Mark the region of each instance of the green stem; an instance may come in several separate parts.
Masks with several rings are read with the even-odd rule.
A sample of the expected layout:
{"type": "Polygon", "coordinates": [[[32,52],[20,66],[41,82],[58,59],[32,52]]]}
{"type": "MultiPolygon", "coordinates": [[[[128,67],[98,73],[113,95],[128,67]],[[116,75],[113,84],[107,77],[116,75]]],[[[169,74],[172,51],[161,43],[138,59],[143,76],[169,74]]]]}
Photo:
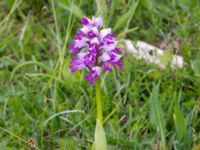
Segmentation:
{"type": "Polygon", "coordinates": [[[96,101],[97,115],[97,119],[99,119],[99,120],[103,126],[103,117],[102,108],[101,95],[100,80],[97,79],[95,82],[96,97],[96,101]]]}

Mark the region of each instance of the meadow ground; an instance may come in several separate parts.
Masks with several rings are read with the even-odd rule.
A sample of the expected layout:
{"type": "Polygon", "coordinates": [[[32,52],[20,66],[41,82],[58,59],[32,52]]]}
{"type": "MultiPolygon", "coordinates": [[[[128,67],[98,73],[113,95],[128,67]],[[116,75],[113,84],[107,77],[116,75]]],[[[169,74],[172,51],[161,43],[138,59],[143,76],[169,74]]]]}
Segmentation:
{"type": "Polygon", "coordinates": [[[157,150],[162,143],[170,150],[200,150],[200,144],[200,0],[194,0],[101,0],[4,0],[0,0],[0,7],[0,131],[0,150],[21,150],[30,149],[31,143],[36,145],[36,149],[53,150],[58,149],[67,150],[90,149],[94,139],[95,119],[96,114],[94,89],[84,78],[84,71],[73,75],[69,71],[68,66],[71,59],[69,45],[72,41],[77,28],[80,27],[79,21],[84,16],[102,15],[104,19],[104,27],[113,27],[113,32],[119,35],[119,39],[127,38],[134,41],[141,40],[157,45],[167,40],[168,50],[173,49],[173,42],[177,39],[179,47],[177,52],[184,57],[185,64],[182,69],[171,69],[169,65],[163,71],[153,64],[148,64],[143,60],[138,60],[129,55],[124,55],[124,71],[115,70],[111,73],[102,76],[103,108],[105,122],[104,126],[108,143],[109,150],[157,150]]]}

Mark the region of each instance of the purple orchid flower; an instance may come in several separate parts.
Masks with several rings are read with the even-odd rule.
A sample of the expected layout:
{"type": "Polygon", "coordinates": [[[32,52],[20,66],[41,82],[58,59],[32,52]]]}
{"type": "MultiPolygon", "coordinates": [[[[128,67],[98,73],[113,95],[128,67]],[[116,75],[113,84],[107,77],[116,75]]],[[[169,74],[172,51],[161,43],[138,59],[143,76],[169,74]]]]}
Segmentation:
{"type": "Polygon", "coordinates": [[[94,83],[95,78],[99,79],[102,72],[102,68],[106,71],[112,71],[112,66],[116,65],[120,68],[118,69],[123,69],[122,62],[122,58],[121,51],[117,46],[116,35],[115,35],[111,33],[111,28],[101,29],[102,27],[102,23],[103,19],[100,16],[96,18],[94,17],[93,16],[91,20],[87,18],[82,18],[81,23],[83,26],[82,28],[78,29],[77,33],[74,39],[74,41],[70,46],[73,55],[77,55],[73,58],[72,59],[69,67],[72,73],[78,70],[87,70],[89,73],[85,77],[89,82],[92,86],[94,83]]]}

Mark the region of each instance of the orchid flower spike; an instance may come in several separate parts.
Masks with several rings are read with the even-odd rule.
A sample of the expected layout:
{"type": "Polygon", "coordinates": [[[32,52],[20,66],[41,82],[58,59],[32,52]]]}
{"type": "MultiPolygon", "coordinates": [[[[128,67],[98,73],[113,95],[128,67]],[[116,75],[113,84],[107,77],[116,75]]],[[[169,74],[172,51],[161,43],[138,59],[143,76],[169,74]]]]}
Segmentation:
{"type": "Polygon", "coordinates": [[[107,71],[112,71],[112,66],[116,65],[120,68],[118,69],[123,69],[122,62],[122,58],[121,51],[117,46],[116,35],[112,34],[111,32],[111,28],[102,29],[102,22],[103,20],[101,16],[97,17],[98,18],[92,17],[92,19],[85,18],[85,17],[81,19],[82,28],[78,29],[74,39],[74,41],[70,46],[73,55],[76,55],[72,59],[69,67],[72,73],[78,70],[87,70],[89,73],[85,77],[89,82],[92,86],[94,83],[95,78],[99,79],[102,72],[102,70],[107,71]]]}

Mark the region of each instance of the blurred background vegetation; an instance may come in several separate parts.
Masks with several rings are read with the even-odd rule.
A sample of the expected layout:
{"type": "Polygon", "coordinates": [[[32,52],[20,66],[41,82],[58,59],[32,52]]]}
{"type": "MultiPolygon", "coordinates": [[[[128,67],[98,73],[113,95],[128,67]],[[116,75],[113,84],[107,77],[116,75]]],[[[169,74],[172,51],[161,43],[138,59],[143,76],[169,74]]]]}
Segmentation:
{"type": "Polygon", "coordinates": [[[108,140],[109,150],[147,150],[151,149],[156,150],[163,144],[170,150],[200,150],[200,144],[200,29],[200,0],[194,0],[89,0],[0,0],[0,7],[0,122],[0,150],[22,150],[32,148],[50,150],[58,149],[65,150],[90,149],[92,144],[95,124],[95,112],[94,89],[84,79],[84,73],[77,73],[73,76],[69,71],[68,66],[71,59],[69,45],[72,41],[77,28],[80,27],[79,21],[83,16],[90,17],[100,15],[104,16],[104,27],[112,27],[114,33],[119,35],[120,39],[127,38],[133,41],[142,40],[159,47],[165,44],[168,50],[174,48],[174,42],[178,43],[178,54],[183,56],[186,63],[182,69],[172,69],[168,65],[165,70],[160,70],[155,64],[148,64],[143,60],[137,60],[133,57],[125,54],[124,59],[124,71],[115,70],[109,74],[105,74],[102,78],[102,85],[106,135],[108,140]]]}

